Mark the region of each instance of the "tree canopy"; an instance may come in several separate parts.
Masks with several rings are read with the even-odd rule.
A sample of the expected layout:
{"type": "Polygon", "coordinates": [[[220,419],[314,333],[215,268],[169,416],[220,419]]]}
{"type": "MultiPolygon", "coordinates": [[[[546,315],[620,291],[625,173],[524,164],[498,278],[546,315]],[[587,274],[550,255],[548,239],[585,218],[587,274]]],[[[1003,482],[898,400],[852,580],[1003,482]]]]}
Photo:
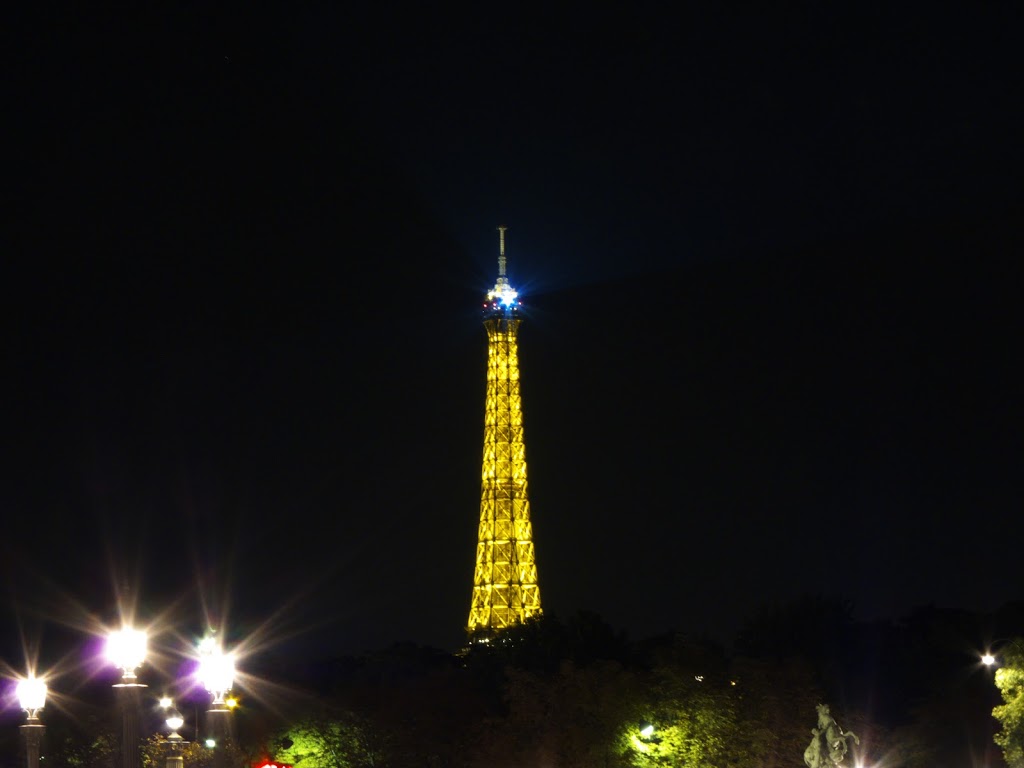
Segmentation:
{"type": "Polygon", "coordinates": [[[1006,761],[1010,768],[1024,768],[1024,639],[1017,638],[1005,647],[1001,654],[1001,665],[995,674],[995,683],[1003,699],[1003,704],[994,708],[992,714],[999,721],[1001,728],[995,737],[996,743],[1001,747],[1006,761]]]}

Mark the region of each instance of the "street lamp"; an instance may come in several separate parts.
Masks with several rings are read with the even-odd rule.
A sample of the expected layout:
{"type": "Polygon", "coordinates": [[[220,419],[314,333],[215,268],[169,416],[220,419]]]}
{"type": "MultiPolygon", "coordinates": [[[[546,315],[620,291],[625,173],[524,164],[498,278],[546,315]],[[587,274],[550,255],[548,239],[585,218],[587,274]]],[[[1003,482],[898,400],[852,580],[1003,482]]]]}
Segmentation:
{"type": "Polygon", "coordinates": [[[45,726],[39,721],[38,714],[44,706],[47,693],[47,686],[44,681],[31,675],[27,678],[18,682],[16,689],[16,693],[20,706],[27,712],[27,722],[20,727],[25,741],[27,760],[27,768],[39,768],[41,739],[45,731],[45,726]]]}
{"type": "Polygon", "coordinates": [[[113,631],[108,635],[106,650],[107,659],[115,666],[122,670],[122,684],[132,684],[136,679],[135,670],[145,662],[148,648],[148,637],[146,632],[126,626],[119,630],[113,631]]]}
{"type": "Polygon", "coordinates": [[[106,657],[115,666],[122,670],[121,682],[114,685],[122,711],[122,739],[121,744],[122,768],[141,768],[139,747],[140,691],[147,686],[137,682],[136,670],[145,662],[147,652],[148,638],[146,632],[126,626],[109,634],[106,645],[106,657]]]}
{"type": "Polygon", "coordinates": [[[226,764],[226,754],[223,747],[227,744],[230,736],[230,723],[228,719],[232,706],[225,698],[230,691],[234,681],[235,661],[233,654],[224,652],[221,646],[214,637],[208,636],[198,645],[199,663],[196,675],[204,687],[213,697],[211,707],[208,711],[208,726],[210,731],[207,746],[213,741],[213,747],[221,746],[215,753],[214,765],[221,768],[226,764]]]}
{"type": "Polygon", "coordinates": [[[167,738],[168,748],[166,759],[166,768],[183,768],[183,756],[180,751],[184,741],[178,732],[184,724],[184,719],[180,712],[173,706],[173,702],[165,696],[160,703],[167,713],[165,722],[170,733],[167,738]]]}
{"type": "Polygon", "coordinates": [[[1000,658],[996,655],[994,645],[999,644],[1001,653],[1005,649],[1011,649],[1019,653],[1024,653],[1024,641],[1020,638],[1002,638],[991,642],[990,647],[980,658],[981,663],[987,667],[992,667],[1000,664],[1000,658]]]}
{"type": "Polygon", "coordinates": [[[234,654],[225,653],[219,643],[212,637],[207,637],[198,645],[199,659],[199,666],[196,674],[200,681],[208,692],[212,694],[213,698],[212,704],[215,709],[229,709],[224,697],[230,692],[234,680],[235,668],[234,654]]]}

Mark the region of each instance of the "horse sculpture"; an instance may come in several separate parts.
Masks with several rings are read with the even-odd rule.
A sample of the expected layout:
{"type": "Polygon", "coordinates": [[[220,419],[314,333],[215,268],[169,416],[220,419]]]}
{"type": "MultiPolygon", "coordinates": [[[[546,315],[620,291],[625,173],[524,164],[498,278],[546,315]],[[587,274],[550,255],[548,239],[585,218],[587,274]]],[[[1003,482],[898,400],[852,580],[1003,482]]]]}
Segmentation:
{"type": "Polygon", "coordinates": [[[818,715],[817,727],[812,729],[813,738],[810,744],[804,752],[804,762],[808,768],[827,768],[840,765],[848,750],[848,742],[852,739],[854,743],[859,745],[859,738],[852,732],[844,732],[832,717],[828,705],[818,704],[816,708],[818,715]]]}

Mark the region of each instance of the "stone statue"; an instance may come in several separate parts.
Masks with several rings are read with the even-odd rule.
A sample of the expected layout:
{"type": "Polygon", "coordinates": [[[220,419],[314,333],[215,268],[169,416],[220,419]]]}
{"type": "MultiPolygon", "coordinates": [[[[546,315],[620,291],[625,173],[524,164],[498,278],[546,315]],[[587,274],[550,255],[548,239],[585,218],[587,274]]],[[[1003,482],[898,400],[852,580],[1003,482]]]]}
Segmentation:
{"type": "Polygon", "coordinates": [[[856,745],[860,743],[859,739],[853,732],[844,732],[838,725],[830,713],[829,706],[824,704],[818,704],[816,708],[818,715],[817,727],[812,729],[813,738],[810,744],[804,752],[804,762],[808,768],[830,768],[840,765],[848,750],[848,741],[852,739],[856,745]]]}

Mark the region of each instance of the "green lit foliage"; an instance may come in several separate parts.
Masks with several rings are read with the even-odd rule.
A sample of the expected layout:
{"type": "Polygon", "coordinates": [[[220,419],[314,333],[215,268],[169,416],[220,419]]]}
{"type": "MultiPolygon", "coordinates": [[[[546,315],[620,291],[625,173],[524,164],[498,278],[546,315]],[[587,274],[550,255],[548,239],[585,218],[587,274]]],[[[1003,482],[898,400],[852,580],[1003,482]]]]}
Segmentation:
{"type": "Polygon", "coordinates": [[[1002,652],[1001,665],[995,674],[995,683],[1005,703],[994,708],[992,714],[999,721],[1001,729],[995,736],[996,742],[1001,748],[1009,768],[1024,768],[1024,640],[1018,638],[1002,652]]]}
{"type": "MultiPolygon", "coordinates": [[[[154,734],[144,741],[140,750],[140,757],[143,768],[164,768],[171,746],[161,734],[154,734]]],[[[178,748],[186,768],[212,768],[215,764],[215,750],[196,742],[182,742],[178,748]]],[[[227,754],[224,763],[230,766],[246,766],[250,764],[250,757],[232,739],[216,748],[226,750],[227,754]]]]}
{"type": "Polygon", "coordinates": [[[142,744],[140,750],[140,758],[143,768],[162,768],[166,762],[165,741],[158,733],[145,739],[142,744]]]}
{"type": "Polygon", "coordinates": [[[291,727],[276,740],[276,758],[280,761],[293,764],[297,768],[359,768],[377,765],[382,762],[381,745],[375,742],[370,725],[351,713],[337,713],[332,716],[309,717],[291,727]]]}
{"type": "Polygon", "coordinates": [[[693,642],[680,635],[651,649],[651,668],[643,678],[643,709],[640,717],[628,725],[624,757],[627,763],[638,768],[685,765],[692,768],[724,768],[741,765],[744,756],[741,742],[737,739],[738,723],[735,697],[724,653],[715,644],[693,642]],[[639,729],[646,723],[653,727],[653,732],[645,736],[639,729]]]}
{"type": "Polygon", "coordinates": [[[627,758],[629,763],[637,768],[654,768],[683,765],[693,768],[724,768],[742,765],[747,756],[737,736],[739,731],[736,708],[727,683],[681,670],[677,667],[655,669],[649,715],[644,719],[655,727],[649,736],[642,736],[638,726],[628,731],[627,758]]]}

